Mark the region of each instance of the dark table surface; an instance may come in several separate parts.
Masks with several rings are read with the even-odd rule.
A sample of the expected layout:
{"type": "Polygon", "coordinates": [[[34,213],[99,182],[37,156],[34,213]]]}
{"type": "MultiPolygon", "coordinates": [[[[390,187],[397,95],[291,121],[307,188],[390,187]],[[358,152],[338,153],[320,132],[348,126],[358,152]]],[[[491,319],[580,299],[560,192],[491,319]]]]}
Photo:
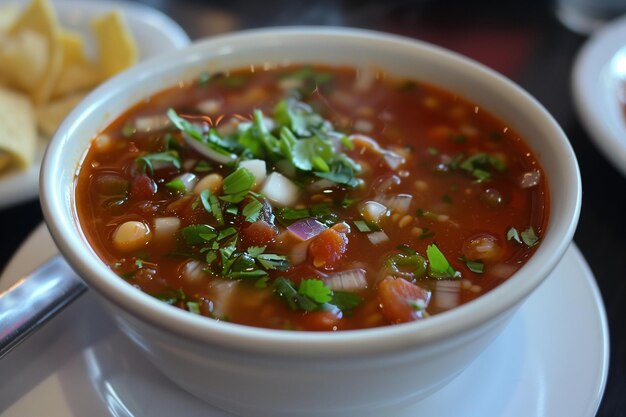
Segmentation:
{"type": "MultiPolygon", "coordinates": [[[[192,39],[196,39],[245,28],[293,25],[329,25],[367,28],[409,36],[445,47],[475,59],[511,78],[534,96],[551,112],[568,136],[578,157],[584,188],[581,218],[574,239],[592,269],[604,299],[610,330],[610,370],[605,393],[597,415],[603,417],[626,416],[626,328],[623,324],[626,313],[626,180],[600,153],[581,124],[573,105],[570,84],[571,69],[577,53],[587,38],[565,28],[554,15],[552,4],[536,1],[515,2],[458,0],[448,1],[403,0],[371,1],[284,1],[245,2],[240,0],[218,1],[145,0],[144,3],[163,11],[180,24],[192,39]]],[[[34,200],[0,211],[0,270],[4,267],[20,244],[43,219],[38,201],[34,200]]]]}

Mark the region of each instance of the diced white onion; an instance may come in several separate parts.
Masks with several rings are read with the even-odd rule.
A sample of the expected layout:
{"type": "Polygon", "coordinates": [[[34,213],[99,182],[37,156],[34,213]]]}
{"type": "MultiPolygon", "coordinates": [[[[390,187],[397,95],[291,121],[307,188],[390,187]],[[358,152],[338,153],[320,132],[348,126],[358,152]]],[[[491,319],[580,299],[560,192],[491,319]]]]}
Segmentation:
{"type": "Polygon", "coordinates": [[[285,79],[281,79],[278,83],[278,87],[282,90],[285,91],[298,89],[302,87],[303,85],[303,81],[302,79],[294,78],[283,78],[285,79]]]}
{"type": "Polygon", "coordinates": [[[207,99],[197,104],[196,106],[199,111],[205,114],[215,114],[221,111],[221,103],[219,100],[213,99],[207,99]]]}
{"type": "Polygon", "coordinates": [[[367,236],[371,243],[375,245],[381,244],[386,242],[389,241],[389,238],[384,231],[378,231],[376,232],[368,233],[367,236]]]}
{"type": "Polygon", "coordinates": [[[532,170],[523,174],[519,180],[519,185],[524,189],[533,187],[539,184],[541,179],[541,175],[540,171],[536,170],[532,170]]]}
{"type": "Polygon", "coordinates": [[[368,91],[376,80],[376,70],[370,67],[366,67],[368,68],[359,69],[354,85],[354,90],[358,92],[364,92],[368,91]]]}
{"type": "Polygon", "coordinates": [[[409,194],[396,194],[398,195],[386,196],[385,195],[377,197],[377,201],[386,206],[390,211],[394,213],[405,214],[409,211],[413,196],[409,194]]]}
{"type": "Polygon", "coordinates": [[[199,261],[195,260],[190,260],[183,265],[182,270],[181,276],[184,281],[188,283],[196,283],[200,281],[208,278],[209,276],[203,269],[207,267],[207,265],[199,261]]]}
{"type": "Polygon", "coordinates": [[[388,151],[383,151],[383,157],[385,161],[390,168],[394,170],[396,170],[406,162],[406,159],[402,156],[394,152],[390,151],[386,150],[388,151]]]}
{"type": "Polygon", "coordinates": [[[436,282],[435,296],[432,304],[438,309],[447,310],[459,305],[460,301],[460,289],[461,281],[457,280],[456,281],[448,280],[441,280],[436,282]]]}
{"type": "Polygon", "coordinates": [[[299,193],[299,187],[286,177],[277,172],[274,172],[269,175],[264,183],[260,193],[264,195],[271,202],[277,206],[282,207],[291,207],[298,201],[299,193]]]}
{"type": "Polygon", "coordinates": [[[401,178],[395,174],[390,176],[381,178],[379,183],[375,186],[375,190],[379,193],[383,193],[390,190],[395,186],[401,184],[401,178]]]}
{"type": "Polygon", "coordinates": [[[158,131],[167,128],[170,124],[169,118],[165,115],[160,114],[160,115],[147,116],[139,117],[134,121],[134,126],[136,131],[144,133],[154,131],[158,131]]]}
{"type": "Polygon", "coordinates": [[[238,286],[239,281],[233,280],[211,279],[209,286],[209,294],[208,298],[210,299],[209,309],[213,316],[219,319],[227,317],[230,311],[230,303],[238,286]]]}
{"type": "Polygon", "coordinates": [[[255,190],[262,186],[267,176],[267,170],[265,161],[258,159],[254,159],[250,160],[245,160],[240,162],[239,166],[245,168],[252,173],[255,179],[252,189],[255,190]]]}
{"type": "Polygon", "coordinates": [[[504,263],[500,263],[489,267],[489,274],[495,277],[502,279],[506,279],[512,275],[516,272],[518,268],[514,265],[504,263]]]}
{"type": "Polygon", "coordinates": [[[366,133],[370,133],[373,129],[374,128],[373,124],[369,121],[364,119],[359,119],[355,121],[354,125],[354,129],[360,132],[366,133]]]}
{"type": "Polygon", "coordinates": [[[154,239],[158,241],[164,241],[173,240],[173,239],[181,224],[181,220],[177,217],[160,217],[153,220],[154,239]]]}
{"type": "Polygon", "coordinates": [[[366,277],[366,270],[358,268],[339,272],[333,274],[324,279],[326,286],[334,291],[340,291],[355,292],[367,288],[368,283],[366,277]]]}
{"type": "Polygon", "coordinates": [[[386,206],[378,202],[374,201],[367,201],[361,205],[360,210],[361,215],[365,220],[369,222],[378,223],[382,217],[386,214],[388,210],[386,206]]]}

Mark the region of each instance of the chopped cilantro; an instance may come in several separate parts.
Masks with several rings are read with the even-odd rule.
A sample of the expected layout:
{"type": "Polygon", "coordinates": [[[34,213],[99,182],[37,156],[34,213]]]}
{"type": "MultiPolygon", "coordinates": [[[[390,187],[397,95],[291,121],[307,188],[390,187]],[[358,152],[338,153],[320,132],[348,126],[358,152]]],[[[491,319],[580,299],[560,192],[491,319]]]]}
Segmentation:
{"type": "Polygon", "coordinates": [[[465,263],[469,270],[475,273],[483,273],[484,271],[484,264],[482,261],[478,260],[470,260],[464,257],[460,257],[459,260],[465,263]]]}
{"type": "Polygon", "coordinates": [[[520,233],[513,226],[508,230],[506,236],[508,240],[513,240],[520,244],[524,244],[529,247],[535,246],[539,242],[539,238],[536,234],[532,226],[529,226],[528,228],[520,233]]]}
{"type": "Polygon", "coordinates": [[[522,232],[521,233],[521,237],[523,242],[529,247],[535,246],[538,242],[539,238],[532,227],[530,227],[522,232]]]}
{"type": "Polygon", "coordinates": [[[169,151],[144,155],[136,158],[136,162],[142,166],[145,171],[148,170],[152,173],[154,172],[154,163],[157,162],[167,163],[172,165],[179,170],[181,166],[178,154],[176,151],[169,151]]]}
{"type": "Polygon", "coordinates": [[[203,190],[200,194],[200,199],[204,208],[206,212],[213,214],[217,221],[219,225],[224,225],[224,220],[222,211],[221,206],[219,202],[217,197],[208,190],[203,190]]]}
{"type": "Polygon", "coordinates": [[[239,166],[235,171],[224,178],[223,185],[223,189],[224,195],[219,198],[223,200],[232,203],[237,203],[243,200],[254,184],[255,178],[253,174],[247,169],[239,166]]]}
{"type": "Polygon", "coordinates": [[[245,205],[242,211],[242,214],[247,222],[253,222],[257,221],[263,207],[262,203],[255,199],[253,199],[245,205]]]}
{"type": "Polygon", "coordinates": [[[190,312],[196,314],[201,314],[200,309],[200,304],[197,302],[192,301],[188,301],[186,302],[187,310],[190,312]]]}
{"type": "Polygon", "coordinates": [[[182,235],[187,245],[193,246],[195,245],[199,245],[212,240],[217,237],[217,233],[211,226],[204,224],[197,224],[188,226],[182,229],[182,235]]]}

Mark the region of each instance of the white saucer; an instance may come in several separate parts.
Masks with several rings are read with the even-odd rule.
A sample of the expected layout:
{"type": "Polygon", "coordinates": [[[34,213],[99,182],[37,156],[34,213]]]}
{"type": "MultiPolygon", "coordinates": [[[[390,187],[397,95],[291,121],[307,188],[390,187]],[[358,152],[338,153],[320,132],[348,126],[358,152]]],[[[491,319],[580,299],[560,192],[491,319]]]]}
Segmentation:
{"type": "MultiPolygon", "coordinates": [[[[99,15],[115,9],[121,10],[131,31],[133,32],[139,48],[139,59],[144,60],[171,49],[183,47],[190,43],[190,39],[181,27],[167,16],[152,8],[142,5],[128,2],[104,0],[93,1],[79,0],[52,1],[62,26],[85,34],[90,40],[89,23],[91,17],[99,15]]],[[[34,198],[38,195],[38,179],[40,163],[49,138],[40,138],[34,164],[28,170],[0,178],[0,209],[34,198]]],[[[27,3],[27,0],[21,0],[21,3],[27,3]]]]}
{"type": "MultiPolygon", "coordinates": [[[[432,396],[392,417],[426,416],[535,417],[592,417],[596,413],[606,382],[609,355],[608,332],[604,307],[592,273],[577,248],[573,244],[555,271],[518,312],[510,324],[489,348],[453,382],[432,396]]],[[[226,413],[212,408],[184,392],[159,373],[121,333],[98,306],[92,294],[87,293],[0,361],[2,384],[0,391],[0,417],[44,416],[53,417],[144,416],[227,417],[226,413]]],[[[41,225],[21,247],[0,277],[0,291],[56,252],[47,230],[41,225]]]]}
{"type": "Polygon", "coordinates": [[[602,152],[622,173],[626,176],[626,113],[624,105],[626,101],[626,15],[607,25],[594,34],[584,45],[579,52],[574,64],[571,83],[575,104],[579,115],[588,133],[602,152]],[[624,101],[620,103],[620,95],[624,101]]]}

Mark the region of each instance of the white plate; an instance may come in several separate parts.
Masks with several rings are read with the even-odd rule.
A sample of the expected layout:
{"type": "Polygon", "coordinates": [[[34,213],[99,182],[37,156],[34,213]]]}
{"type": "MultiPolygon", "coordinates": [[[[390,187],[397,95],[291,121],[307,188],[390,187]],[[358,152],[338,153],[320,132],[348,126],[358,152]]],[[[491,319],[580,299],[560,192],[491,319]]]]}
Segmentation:
{"type": "MultiPolygon", "coordinates": [[[[65,28],[76,30],[84,34],[89,39],[92,35],[89,28],[89,22],[92,17],[100,15],[114,9],[121,10],[131,31],[134,35],[138,45],[140,60],[144,60],[168,50],[185,46],[190,43],[190,39],[180,26],[168,17],[160,12],[149,7],[134,3],[111,1],[61,0],[53,3],[61,24],[65,28]]],[[[38,195],[38,177],[40,164],[47,142],[49,138],[40,138],[34,164],[28,170],[0,178],[0,209],[34,198],[38,195]]],[[[24,0],[21,0],[14,3],[28,3],[24,0]]]]}
{"type": "MultiPolygon", "coordinates": [[[[496,340],[475,362],[450,384],[432,396],[392,417],[438,416],[527,417],[591,417],[595,415],[606,383],[608,360],[608,331],[604,308],[594,277],[578,249],[572,245],[555,271],[517,313],[510,324],[496,340]]],[[[87,293],[0,361],[0,375],[3,381],[0,393],[0,417],[42,416],[111,417],[146,416],[227,417],[226,413],[212,408],[184,392],[159,373],[125,337],[97,305],[92,294],[87,293]]],[[[0,278],[0,291],[6,288],[20,276],[57,252],[47,231],[41,225],[18,251],[0,278]]]]}
{"type": "Polygon", "coordinates": [[[626,108],[623,101],[626,97],[626,15],[607,25],[593,35],[580,50],[574,64],[572,76],[572,89],[576,107],[583,124],[604,155],[626,176],[626,108]]]}

